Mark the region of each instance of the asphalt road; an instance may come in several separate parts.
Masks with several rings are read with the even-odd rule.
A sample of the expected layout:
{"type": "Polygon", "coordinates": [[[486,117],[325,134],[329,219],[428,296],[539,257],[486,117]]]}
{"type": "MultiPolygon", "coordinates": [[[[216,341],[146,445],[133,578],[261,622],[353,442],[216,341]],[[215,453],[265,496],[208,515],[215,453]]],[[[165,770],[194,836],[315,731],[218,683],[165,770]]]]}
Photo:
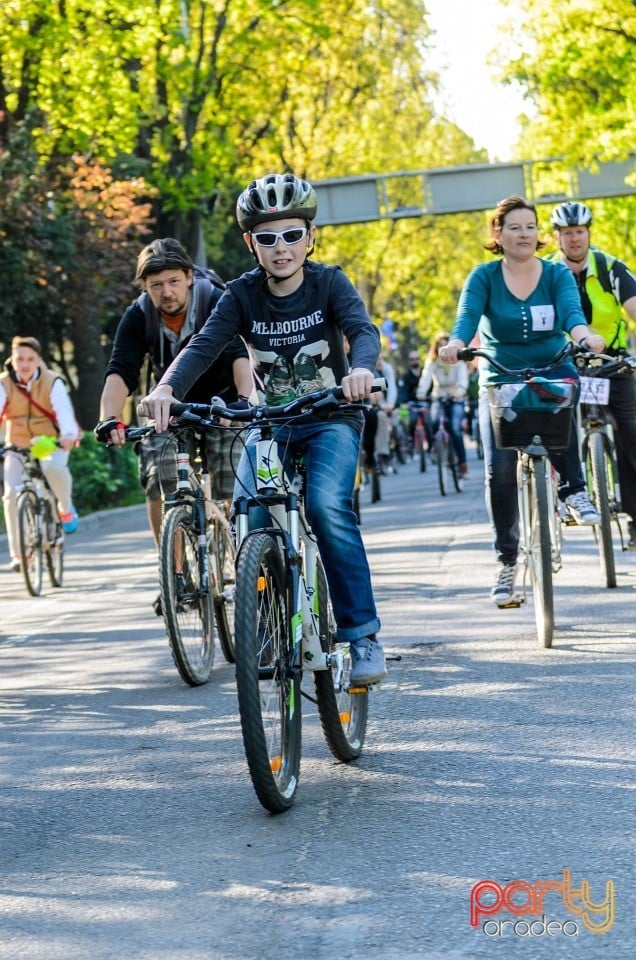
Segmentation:
{"type": "Polygon", "coordinates": [[[303,761],[297,801],[291,812],[274,818],[260,807],[249,782],[238,724],[233,670],[219,653],[210,683],[194,690],[182,684],[172,663],[162,625],[150,608],[157,591],[156,562],[142,507],[84,518],[78,533],[68,540],[65,586],[32,600],[17,574],[0,572],[1,635],[0,644],[0,959],[5,960],[273,960],[295,953],[320,960],[443,960],[534,957],[619,960],[636,955],[634,888],[633,716],[636,553],[618,555],[618,589],[603,589],[590,531],[567,529],[564,563],[556,582],[556,635],[552,651],[537,647],[530,607],[498,612],[487,598],[495,568],[482,499],[481,467],[475,460],[464,493],[440,498],[431,473],[420,475],[414,463],[383,479],[383,500],[372,506],[364,493],[362,525],[371,561],[387,652],[391,655],[389,679],[372,695],[367,747],[355,766],[338,765],[326,749],[312,703],[304,704],[303,761]]]}

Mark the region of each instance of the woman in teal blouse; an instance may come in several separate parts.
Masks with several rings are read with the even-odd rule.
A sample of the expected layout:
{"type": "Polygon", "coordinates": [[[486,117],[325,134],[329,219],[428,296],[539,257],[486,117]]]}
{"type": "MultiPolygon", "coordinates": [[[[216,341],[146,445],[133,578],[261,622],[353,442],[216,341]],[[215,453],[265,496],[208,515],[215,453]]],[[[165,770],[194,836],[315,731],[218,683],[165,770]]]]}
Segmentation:
{"type": "MultiPolygon", "coordinates": [[[[537,215],[534,206],[522,197],[512,196],[500,202],[489,222],[490,240],[484,247],[493,253],[501,255],[500,259],[478,265],[470,274],[463,287],[449,344],[440,351],[440,359],[448,363],[456,363],[458,352],[478,334],[481,346],[492,353],[499,362],[511,369],[547,365],[552,362],[569,337],[596,352],[602,352],[604,340],[593,334],[585,321],[575,283],[567,268],[552,270],[563,265],[542,260],[536,253],[545,245],[538,237],[537,215]]],[[[519,523],[516,489],[516,451],[496,448],[492,428],[486,386],[506,379],[482,358],[480,362],[480,385],[479,418],[483,441],[486,478],[486,503],[493,531],[498,564],[497,577],[490,597],[499,606],[505,606],[513,600],[519,539],[519,523]]],[[[559,494],[577,523],[597,524],[600,518],[586,494],[579,456],[576,430],[572,430],[568,450],[550,455],[560,476],[559,494]]],[[[555,378],[578,376],[574,364],[569,360],[553,373],[555,378]]]]}

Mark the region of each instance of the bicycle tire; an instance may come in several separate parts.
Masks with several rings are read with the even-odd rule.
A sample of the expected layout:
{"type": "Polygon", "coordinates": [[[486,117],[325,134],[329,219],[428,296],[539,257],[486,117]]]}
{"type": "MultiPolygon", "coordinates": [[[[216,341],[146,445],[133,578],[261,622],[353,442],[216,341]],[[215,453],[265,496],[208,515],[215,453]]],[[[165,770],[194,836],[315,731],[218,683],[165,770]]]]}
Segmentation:
{"type": "Polygon", "coordinates": [[[211,592],[202,590],[197,531],[193,527],[193,516],[191,507],[179,505],[168,510],[162,522],[159,554],[161,599],[163,616],[173,660],[182,679],[192,687],[206,683],[210,676],[214,660],[214,621],[211,592]]]}
{"type": "Polygon", "coordinates": [[[241,546],[237,565],[235,630],[237,695],[244,747],[251,780],[259,801],[270,813],[281,813],[291,807],[298,786],[301,752],[300,669],[294,664],[287,590],[279,545],[273,537],[264,533],[255,533],[247,538],[241,546]]]}
{"type": "Polygon", "coordinates": [[[476,410],[475,414],[475,418],[473,422],[473,440],[475,443],[478,460],[484,460],[484,452],[483,445],[477,412],[476,410]]]}
{"type": "Polygon", "coordinates": [[[425,438],[425,432],[423,424],[418,419],[414,432],[414,456],[418,457],[419,469],[420,472],[426,472],[427,466],[426,461],[425,438]]]}
{"type": "Polygon", "coordinates": [[[352,504],[356,519],[357,524],[360,525],[361,523],[361,516],[360,493],[360,485],[361,484],[357,483],[353,491],[352,504]]]}
{"type": "Polygon", "coordinates": [[[333,755],[342,762],[348,763],[360,757],[366,734],[368,711],[368,688],[350,688],[356,691],[350,693],[349,678],[351,663],[348,644],[337,644],[335,620],[323,567],[319,560],[317,568],[317,581],[316,590],[321,648],[326,652],[333,655],[334,661],[330,669],[314,671],[314,684],[319,715],[324,736],[333,755]]]}
{"type": "Polygon", "coordinates": [[[64,562],[64,533],[59,519],[55,516],[50,501],[43,501],[44,513],[44,526],[50,533],[45,552],[47,568],[50,582],[53,588],[61,588],[63,580],[64,562]]]}
{"type": "Polygon", "coordinates": [[[39,525],[38,504],[36,494],[30,490],[20,495],[17,506],[17,512],[19,539],[22,572],[28,592],[31,596],[36,597],[40,596],[42,587],[43,561],[42,539],[39,525]]]}
{"type": "Polygon", "coordinates": [[[375,465],[371,471],[371,478],[370,482],[371,490],[371,504],[381,501],[381,492],[380,475],[378,467],[375,465]]]}
{"type": "Polygon", "coordinates": [[[530,539],[528,556],[530,578],[532,587],[537,637],[541,645],[546,649],[551,647],[554,633],[554,617],[552,555],[550,535],[549,502],[544,460],[533,461],[531,473],[530,510],[530,539]]]}
{"type": "Polygon", "coordinates": [[[217,552],[219,580],[214,597],[214,609],[219,642],[224,657],[228,663],[235,663],[235,600],[236,582],[235,559],[236,555],[234,539],[228,524],[215,518],[212,529],[212,547],[217,552]]]}
{"type": "Polygon", "coordinates": [[[462,487],[457,458],[452,444],[449,440],[448,447],[448,457],[447,462],[449,471],[452,477],[454,488],[457,493],[461,493],[463,489],[462,487]]]}
{"type": "Polygon", "coordinates": [[[446,476],[445,474],[446,468],[447,446],[447,442],[444,436],[438,433],[435,438],[435,451],[437,464],[438,480],[440,492],[442,496],[446,496],[447,490],[446,476]]]}
{"type": "Polygon", "coordinates": [[[617,584],[612,534],[612,520],[608,495],[608,483],[607,479],[608,459],[604,446],[603,437],[600,432],[591,432],[588,439],[586,473],[591,479],[591,493],[595,506],[601,517],[601,522],[595,528],[595,536],[598,543],[601,572],[608,588],[615,588],[617,584]]]}

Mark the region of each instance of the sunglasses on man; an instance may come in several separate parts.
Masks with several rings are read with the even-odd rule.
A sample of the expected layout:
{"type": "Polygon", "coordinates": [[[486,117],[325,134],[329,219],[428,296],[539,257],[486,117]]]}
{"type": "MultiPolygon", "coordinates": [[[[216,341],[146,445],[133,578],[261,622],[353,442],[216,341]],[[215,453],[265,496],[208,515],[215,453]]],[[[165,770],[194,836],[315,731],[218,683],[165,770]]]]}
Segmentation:
{"type": "Polygon", "coordinates": [[[289,229],[279,232],[256,232],[251,234],[256,243],[261,246],[268,247],[274,247],[280,237],[285,245],[293,245],[301,241],[307,235],[308,227],[302,227],[289,229]]]}

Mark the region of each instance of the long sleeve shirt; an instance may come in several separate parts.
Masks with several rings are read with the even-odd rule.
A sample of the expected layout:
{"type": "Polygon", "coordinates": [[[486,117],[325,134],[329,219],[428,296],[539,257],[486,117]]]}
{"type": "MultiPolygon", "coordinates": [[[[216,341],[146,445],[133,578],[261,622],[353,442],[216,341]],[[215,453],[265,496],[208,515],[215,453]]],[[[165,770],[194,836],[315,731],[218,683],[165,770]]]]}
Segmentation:
{"type": "MultiPolygon", "coordinates": [[[[468,345],[478,330],[482,348],[491,351],[498,361],[511,369],[547,365],[552,361],[567,341],[567,333],[580,324],[586,324],[575,282],[569,270],[562,264],[542,260],[542,272],[536,287],[527,299],[520,299],[510,292],[504,281],[501,259],[478,265],[469,275],[461,292],[456,320],[450,335],[468,345]]],[[[484,359],[480,365],[480,383],[481,387],[510,379],[496,370],[484,359]]],[[[570,364],[573,376],[576,372],[574,365],[570,364]]]]}
{"type": "Polygon", "coordinates": [[[160,381],[172,387],[175,397],[181,397],[210,364],[225,345],[242,335],[250,350],[259,400],[271,403],[283,403],[305,392],[339,384],[350,368],[344,348],[343,335],[350,341],[351,367],[375,369],[380,347],[379,332],[370,320],[361,298],[350,281],[340,268],[309,262],[304,265],[304,279],[300,287],[289,296],[277,297],[268,290],[266,278],[260,269],[255,269],[228,283],[227,288],[202,329],[175,359],[160,381]]]}
{"type": "Polygon", "coordinates": [[[466,399],[468,387],[468,371],[465,363],[461,361],[453,365],[444,364],[437,360],[431,361],[427,359],[417,390],[417,398],[424,401],[432,387],[431,396],[432,400],[451,399],[462,401],[466,399]]]}

